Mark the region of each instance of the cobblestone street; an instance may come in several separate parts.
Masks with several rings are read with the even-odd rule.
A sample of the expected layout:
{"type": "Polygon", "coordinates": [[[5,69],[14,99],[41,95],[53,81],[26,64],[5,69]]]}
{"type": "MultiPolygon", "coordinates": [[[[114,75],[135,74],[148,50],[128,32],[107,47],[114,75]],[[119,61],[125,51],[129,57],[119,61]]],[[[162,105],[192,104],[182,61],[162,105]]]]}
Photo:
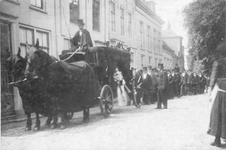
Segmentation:
{"type": "Polygon", "coordinates": [[[156,105],[145,105],[138,109],[133,106],[121,107],[115,107],[112,114],[109,118],[104,119],[101,114],[99,108],[92,108],[90,112],[90,123],[82,123],[82,112],[76,113],[73,118],[64,130],[56,129],[49,129],[43,125],[46,118],[42,118],[42,126],[40,131],[35,131],[25,132],[24,129],[25,122],[13,123],[2,126],[1,150],[61,150],[63,149],[68,150],[209,150],[226,149],[226,147],[223,141],[223,148],[212,147],[209,143],[213,141],[214,137],[207,135],[207,133],[210,112],[209,107],[210,102],[206,100],[208,95],[189,96],[180,98],[181,99],[176,98],[168,101],[168,109],[163,109],[159,110],[155,109],[156,105]]]}

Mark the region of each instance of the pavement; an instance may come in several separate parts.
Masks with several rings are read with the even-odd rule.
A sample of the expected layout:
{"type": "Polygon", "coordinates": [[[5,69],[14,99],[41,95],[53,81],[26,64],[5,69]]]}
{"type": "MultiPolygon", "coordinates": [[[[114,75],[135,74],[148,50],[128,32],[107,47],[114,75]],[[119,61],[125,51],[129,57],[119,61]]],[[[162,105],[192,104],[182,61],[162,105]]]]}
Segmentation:
{"type": "Polygon", "coordinates": [[[76,113],[71,121],[66,126],[67,128],[63,130],[57,129],[50,129],[44,125],[46,118],[41,118],[41,131],[24,131],[25,127],[25,121],[12,122],[7,124],[2,124],[1,143],[1,148],[5,150],[54,150],[60,150],[64,149],[71,150],[215,150],[226,149],[226,145],[224,141],[222,141],[223,145],[221,148],[210,146],[210,144],[215,138],[207,134],[208,125],[209,123],[210,107],[211,103],[209,102],[206,94],[201,95],[191,96],[185,96],[181,98],[176,98],[168,101],[168,109],[163,109],[159,110],[155,109],[156,105],[144,105],[140,108],[135,108],[135,106],[122,106],[124,107],[115,106],[111,115],[108,119],[102,116],[98,107],[92,108],[90,111],[90,123],[82,123],[82,112],[76,113]]]}

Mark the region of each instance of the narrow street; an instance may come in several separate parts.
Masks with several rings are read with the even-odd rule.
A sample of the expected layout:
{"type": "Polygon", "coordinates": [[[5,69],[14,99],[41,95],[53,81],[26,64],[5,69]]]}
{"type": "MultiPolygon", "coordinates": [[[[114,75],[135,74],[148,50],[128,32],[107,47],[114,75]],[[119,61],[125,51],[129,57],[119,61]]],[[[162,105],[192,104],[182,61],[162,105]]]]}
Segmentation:
{"type": "Polygon", "coordinates": [[[99,108],[95,108],[91,109],[90,114],[91,114],[89,123],[82,123],[82,112],[77,113],[64,130],[56,129],[50,129],[44,126],[44,122],[46,118],[42,118],[42,126],[40,131],[31,131],[25,132],[24,129],[25,122],[20,122],[2,126],[2,136],[1,140],[2,144],[1,150],[63,150],[61,149],[70,150],[209,150],[226,149],[225,141],[222,141],[224,147],[220,148],[210,146],[210,142],[213,142],[214,137],[207,135],[210,111],[209,108],[210,103],[207,99],[207,94],[202,95],[192,96],[185,96],[179,99],[177,98],[168,101],[168,109],[163,109],[159,110],[155,109],[156,105],[145,105],[138,109],[133,106],[119,107],[115,107],[112,114],[109,118],[104,119],[101,114],[99,108]]]}

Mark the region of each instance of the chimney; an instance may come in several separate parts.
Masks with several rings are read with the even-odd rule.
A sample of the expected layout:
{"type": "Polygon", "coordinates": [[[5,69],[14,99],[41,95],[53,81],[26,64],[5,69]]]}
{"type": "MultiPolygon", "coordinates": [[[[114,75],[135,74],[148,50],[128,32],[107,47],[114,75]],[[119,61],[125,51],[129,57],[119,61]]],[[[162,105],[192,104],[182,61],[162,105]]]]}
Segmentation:
{"type": "Polygon", "coordinates": [[[155,13],[155,7],[156,3],[153,1],[147,1],[145,2],[148,7],[155,13]]]}

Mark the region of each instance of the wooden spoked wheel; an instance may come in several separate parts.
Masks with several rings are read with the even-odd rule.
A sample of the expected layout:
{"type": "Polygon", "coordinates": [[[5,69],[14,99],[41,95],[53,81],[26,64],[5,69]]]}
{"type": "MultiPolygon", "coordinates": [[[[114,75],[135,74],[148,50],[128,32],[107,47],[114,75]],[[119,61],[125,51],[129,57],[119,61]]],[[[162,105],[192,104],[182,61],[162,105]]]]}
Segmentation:
{"type": "Polygon", "coordinates": [[[108,117],[110,115],[113,108],[113,98],[114,98],[112,90],[110,86],[108,85],[104,85],[101,90],[100,97],[99,96],[100,102],[100,106],[101,112],[104,117],[108,117]]]}

